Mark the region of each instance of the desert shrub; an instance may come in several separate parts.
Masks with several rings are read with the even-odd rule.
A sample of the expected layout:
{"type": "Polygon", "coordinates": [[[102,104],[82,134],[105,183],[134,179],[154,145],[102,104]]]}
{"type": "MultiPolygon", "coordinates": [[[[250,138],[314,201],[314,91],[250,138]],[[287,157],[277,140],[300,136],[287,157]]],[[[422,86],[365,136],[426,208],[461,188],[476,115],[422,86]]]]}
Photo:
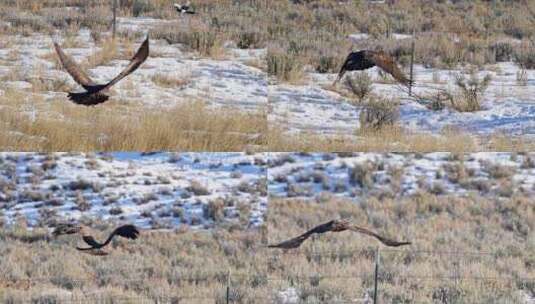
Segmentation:
{"type": "Polygon", "coordinates": [[[197,181],[193,181],[189,184],[191,185],[187,187],[186,190],[198,196],[209,195],[211,192],[204,186],[198,182],[197,181]]]}
{"type": "Polygon", "coordinates": [[[472,71],[469,79],[465,79],[467,78],[461,74],[457,74],[455,81],[456,86],[458,89],[458,93],[457,98],[454,98],[452,106],[457,110],[463,112],[470,112],[477,111],[481,109],[480,101],[482,96],[487,88],[491,80],[490,74],[487,74],[481,81],[475,71],[472,71]]]}
{"type": "Polygon", "coordinates": [[[526,47],[528,48],[524,48],[520,51],[516,52],[515,57],[514,59],[517,64],[524,69],[535,69],[535,49],[532,47],[526,47]]]}
{"type": "Polygon", "coordinates": [[[357,185],[362,188],[372,188],[374,181],[373,176],[374,172],[377,168],[374,164],[369,162],[360,163],[349,169],[349,177],[351,185],[357,185]]]}
{"type": "Polygon", "coordinates": [[[515,54],[514,49],[510,43],[504,42],[499,42],[492,44],[489,49],[493,54],[493,59],[497,62],[504,62],[512,60],[515,54]]]}
{"type": "Polygon", "coordinates": [[[526,86],[528,82],[528,77],[526,69],[522,68],[516,72],[516,81],[518,85],[522,86],[526,86]]]}
{"type": "Polygon", "coordinates": [[[152,6],[149,1],[145,0],[134,0],[132,4],[132,13],[134,17],[137,17],[153,10],[155,9],[152,6]]]}
{"type": "Polygon", "coordinates": [[[264,36],[261,32],[253,31],[248,31],[244,32],[240,32],[238,36],[238,38],[237,47],[241,49],[259,48],[263,46],[264,42],[264,36]]]}
{"type": "Polygon", "coordinates": [[[203,213],[205,218],[211,219],[216,222],[221,221],[224,217],[224,208],[225,204],[223,200],[224,199],[216,199],[208,202],[207,204],[203,205],[203,213]]]}
{"type": "Polygon", "coordinates": [[[368,104],[364,106],[359,116],[360,126],[362,130],[377,130],[382,128],[386,126],[393,126],[399,117],[399,110],[398,103],[394,101],[380,98],[371,100],[368,104]]]}
{"type": "Polygon", "coordinates": [[[210,30],[200,29],[194,29],[187,31],[177,31],[175,28],[163,27],[152,30],[150,35],[156,39],[163,39],[172,44],[180,43],[186,45],[189,49],[194,50],[205,56],[211,56],[218,55],[222,49],[222,43],[220,37],[214,32],[210,30]]]}
{"type": "Polygon", "coordinates": [[[293,81],[297,80],[300,76],[302,72],[303,65],[295,54],[291,53],[284,53],[280,51],[268,50],[267,58],[268,74],[275,77],[280,80],[285,81],[293,81]]]}
{"type": "Polygon", "coordinates": [[[321,55],[319,59],[319,62],[317,63],[315,68],[316,72],[321,73],[336,72],[336,71],[338,67],[338,61],[337,57],[333,56],[325,55],[321,55]]]}
{"type": "Polygon", "coordinates": [[[370,77],[367,72],[356,73],[356,76],[347,76],[344,83],[347,89],[358,98],[358,101],[361,102],[372,92],[372,81],[370,77]]]}

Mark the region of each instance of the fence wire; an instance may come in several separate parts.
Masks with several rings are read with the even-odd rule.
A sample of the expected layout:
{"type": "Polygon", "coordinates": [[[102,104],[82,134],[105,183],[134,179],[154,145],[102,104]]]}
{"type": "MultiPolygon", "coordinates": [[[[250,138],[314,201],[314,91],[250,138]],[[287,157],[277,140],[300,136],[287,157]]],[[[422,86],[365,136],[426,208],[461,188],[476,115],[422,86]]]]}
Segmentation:
{"type": "MultiPolygon", "coordinates": [[[[229,294],[244,287],[250,287],[248,282],[257,282],[257,288],[267,288],[274,297],[281,288],[298,287],[302,284],[310,284],[313,292],[314,286],[318,286],[322,280],[334,281],[341,280],[347,283],[357,279],[364,285],[375,284],[381,286],[387,280],[421,282],[441,282],[448,281],[455,285],[463,281],[471,281],[482,286],[489,286],[493,284],[504,283],[515,285],[520,290],[535,284],[535,276],[518,276],[510,275],[496,276],[476,274],[458,274],[454,269],[452,274],[415,274],[394,272],[378,268],[378,280],[374,281],[375,273],[372,269],[369,273],[320,273],[308,274],[298,273],[288,273],[277,275],[270,273],[217,273],[195,276],[188,275],[175,277],[167,277],[163,276],[139,278],[118,278],[109,276],[82,278],[76,278],[45,276],[2,280],[12,284],[26,284],[28,288],[37,283],[45,283],[64,282],[77,284],[90,283],[100,286],[105,286],[116,281],[120,284],[143,283],[149,281],[156,282],[161,281],[173,286],[179,286],[183,283],[198,285],[209,283],[216,283],[220,285],[220,289],[216,286],[218,296],[183,296],[177,295],[165,296],[115,297],[99,291],[92,293],[84,293],[85,298],[74,296],[61,300],[61,303],[83,303],[88,299],[106,300],[112,298],[114,302],[159,303],[206,303],[237,303],[229,294]]],[[[471,259],[476,258],[489,258],[499,260],[502,254],[486,251],[437,250],[417,249],[411,250],[387,248],[381,249],[378,256],[374,255],[378,252],[369,248],[355,248],[346,250],[304,251],[282,251],[273,253],[274,257],[282,258],[286,255],[300,255],[308,257],[320,257],[328,259],[339,256],[365,256],[373,261],[378,259],[388,263],[388,254],[396,254],[455,257],[455,261],[463,257],[471,259]]],[[[271,299],[258,297],[257,303],[274,303],[271,299]]],[[[355,303],[354,301],[334,300],[328,303],[355,303]]],[[[360,286],[366,290],[374,286],[360,286]]],[[[308,262],[314,265],[314,258],[308,262]]],[[[28,303],[35,303],[30,297],[28,303]]],[[[255,297],[246,297],[250,299],[255,297]]]]}

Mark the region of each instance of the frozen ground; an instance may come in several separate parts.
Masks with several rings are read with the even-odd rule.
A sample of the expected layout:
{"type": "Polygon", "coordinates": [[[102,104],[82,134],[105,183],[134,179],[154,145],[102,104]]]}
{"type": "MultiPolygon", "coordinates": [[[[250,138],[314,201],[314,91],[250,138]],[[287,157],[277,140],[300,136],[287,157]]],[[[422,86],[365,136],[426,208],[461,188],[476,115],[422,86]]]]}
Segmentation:
{"type": "Polygon", "coordinates": [[[209,228],[222,223],[241,225],[247,227],[262,224],[267,206],[266,168],[264,154],[222,153],[159,153],[147,155],[137,153],[85,154],[58,153],[52,154],[17,153],[0,153],[0,219],[9,224],[19,219],[26,219],[30,225],[44,224],[55,219],[61,220],[87,218],[131,222],[146,228],[176,228],[184,225],[194,228],[209,228]]]}
{"type": "Polygon", "coordinates": [[[425,191],[437,194],[464,195],[475,193],[486,196],[509,197],[516,193],[535,194],[535,154],[512,155],[507,153],[480,153],[468,154],[460,158],[449,153],[411,154],[347,153],[341,154],[309,153],[271,153],[269,157],[268,184],[269,195],[276,197],[314,197],[321,200],[336,196],[353,198],[357,200],[371,196],[399,197],[425,191]]]}
{"type": "MultiPolygon", "coordinates": [[[[517,66],[510,62],[486,67],[485,71],[480,72],[481,75],[490,74],[493,78],[482,100],[483,110],[475,112],[458,112],[449,108],[439,111],[433,111],[408,98],[408,94],[396,84],[386,84],[379,75],[376,67],[367,71],[374,80],[373,93],[385,96],[392,96],[400,99],[400,124],[410,131],[437,134],[446,129],[454,129],[483,137],[493,134],[506,134],[510,136],[520,136],[530,139],[535,139],[535,70],[527,70],[527,85],[523,86],[517,82],[517,66]]],[[[329,88],[335,78],[335,74],[308,73],[301,84],[295,85],[278,83],[273,80],[269,87],[269,96],[271,111],[268,117],[270,124],[286,129],[289,133],[312,132],[324,135],[344,136],[358,140],[354,133],[359,127],[359,116],[363,106],[350,104],[349,99],[329,88]]],[[[460,70],[453,71],[427,68],[420,65],[415,65],[415,91],[419,96],[426,92],[434,92],[433,88],[446,88],[454,92],[454,77],[460,70]]],[[[337,90],[343,90],[343,79],[337,86],[337,90]]],[[[361,38],[357,35],[354,39],[361,38]]]]}
{"type": "MultiPolygon", "coordinates": [[[[171,107],[180,103],[201,100],[212,106],[233,108],[237,110],[255,111],[262,110],[267,106],[267,80],[265,72],[255,66],[254,62],[262,62],[265,57],[265,49],[254,49],[244,50],[232,48],[232,43],[228,43],[223,58],[219,60],[199,58],[192,52],[187,52],[185,46],[178,44],[169,45],[165,40],[151,40],[151,54],[147,61],[134,73],[114,86],[111,101],[138,104],[145,106],[171,107]],[[164,75],[171,78],[182,80],[182,85],[163,87],[155,83],[152,78],[157,75],[164,75]]],[[[38,98],[43,98],[46,102],[57,103],[67,102],[66,93],[53,91],[33,92],[31,78],[38,78],[48,80],[66,79],[76,92],[82,90],[67,74],[54,64],[55,56],[52,43],[54,39],[63,44],[66,38],[57,34],[53,37],[37,33],[28,36],[17,35],[5,37],[9,43],[0,44],[0,78],[9,78],[19,74],[21,79],[3,82],[0,86],[0,92],[10,89],[29,92],[25,99],[29,103],[38,98]]],[[[96,45],[88,29],[82,28],[78,33],[69,38],[70,42],[63,50],[80,63],[94,53],[100,50],[96,45]]],[[[118,32],[145,33],[158,26],[180,27],[181,20],[172,21],[147,18],[118,18],[118,32]]],[[[89,73],[96,82],[106,82],[112,79],[128,64],[128,60],[113,60],[108,64],[90,69],[89,73]]],[[[138,47],[145,37],[141,36],[128,48],[133,50],[138,47]]]]}

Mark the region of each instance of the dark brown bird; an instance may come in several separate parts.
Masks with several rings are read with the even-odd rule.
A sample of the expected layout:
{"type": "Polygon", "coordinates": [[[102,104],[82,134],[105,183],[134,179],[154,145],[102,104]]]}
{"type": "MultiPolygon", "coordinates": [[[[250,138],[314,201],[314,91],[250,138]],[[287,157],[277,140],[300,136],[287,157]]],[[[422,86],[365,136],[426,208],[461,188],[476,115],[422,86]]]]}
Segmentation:
{"type": "Polygon", "coordinates": [[[314,234],[321,234],[329,232],[339,232],[349,230],[357,232],[366,234],[374,237],[387,246],[395,247],[412,244],[409,242],[400,242],[386,238],[364,228],[362,228],[352,224],[347,220],[333,220],[315,227],[308,231],[303,234],[289,240],[277,244],[269,245],[267,246],[271,248],[275,248],[290,249],[297,248],[307,239],[314,234]]]}
{"type": "Polygon", "coordinates": [[[365,70],[376,66],[393,76],[396,80],[404,85],[409,86],[410,81],[401,70],[396,63],[393,57],[382,51],[362,50],[363,51],[352,52],[348,55],[344,63],[341,68],[336,80],[334,81],[333,86],[342,78],[346,71],[365,70]]]}
{"type": "Polygon", "coordinates": [[[111,87],[122,79],[135,71],[147,58],[149,54],[149,38],[147,37],[131,60],[128,66],[116,77],[106,84],[96,84],[80,67],[72,58],[65,54],[59,45],[54,41],[54,46],[62,65],[75,81],[83,87],[87,92],[77,93],[70,92],[68,96],[70,100],[77,104],[88,106],[96,105],[104,102],[109,99],[108,92],[111,87]]]}
{"type": "Polygon", "coordinates": [[[91,247],[76,247],[77,250],[84,251],[90,251],[94,254],[99,255],[106,255],[107,253],[100,250],[101,249],[110,243],[113,238],[117,235],[122,237],[134,240],[138,238],[139,234],[139,230],[135,226],[130,224],[121,226],[117,228],[110,234],[106,240],[102,243],[97,242],[93,236],[88,233],[85,227],[73,224],[61,224],[56,227],[52,233],[56,237],[61,235],[68,234],[81,234],[83,241],[91,247]]]}

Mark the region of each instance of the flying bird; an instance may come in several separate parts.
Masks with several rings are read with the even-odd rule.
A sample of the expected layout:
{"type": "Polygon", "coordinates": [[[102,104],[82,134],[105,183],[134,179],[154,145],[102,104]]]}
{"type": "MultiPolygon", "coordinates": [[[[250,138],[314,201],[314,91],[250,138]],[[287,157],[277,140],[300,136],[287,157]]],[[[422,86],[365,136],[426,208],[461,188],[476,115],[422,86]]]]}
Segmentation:
{"type": "Polygon", "coordinates": [[[178,12],[182,14],[186,13],[187,14],[195,14],[195,11],[193,11],[190,5],[190,4],[189,0],[187,3],[182,5],[178,4],[175,3],[174,6],[177,11],[178,12]]]}
{"type": "Polygon", "coordinates": [[[320,225],[319,225],[308,231],[303,234],[289,240],[284,241],[278,244],[268,245],[268,247],[273,248],[292,249],[297,248],[307,239],[314,234],[321,234],[329,232],[340,232],[344,231],[349,230],[365,234],[374,237],[387,246],[394,247],[402,246],[411,244],[411,242],[400,242],[386,238],[364,228],[362,228],[352,224],[347,220],[332,220],[328,222],[320,225]]]}
{"type": "Polygon", "coordinates": [[[70,234],[81,234],[84,242],[91,247],[76,247],[77,250],[82,251],[91,251],[90,253],[98,255],[106,255],[107,253],[101,250],[103,247],[107,246],[116,235],[122,237],[134,240],[138,238],[139,234],[139,230],[135,226],[130,224],[121,226],[115,229],[102,244],[95,240],[95,238],[86,231],[85,227],[73,224],[59,224],[52,233],[56,237],[61,235],[70,234]]]}
{"type": "Polygon", "coordinates": [[[338,74],[337,78],[332,85],[334,85],[343,77],[346,71],[365,70],[376,66],[393,76],[396,80],[404,85],[409,86],[410,81],[401,70],[396,63],[393,57],[382,51],[363,50],[355,52],[351,52],[347,57],[338,74]]]}
{"type": "Polygon", "coordinates": [[[75,81],[83,87],[87,91],[80,93],[69,92],[68,96],[71,101],[77,104],[88,106],[96,105],[104,102],[109,99],[108,92],[110,88],[122,79],[135,71],[147,58],[149,54],[149,37],[147,37],[131,60],[128,66],[116,77],[106,84],[96,84],[77,63],[71,57],[64,53],[58,43],[54,42],[54,46],[62,65],[75,81]]]}

